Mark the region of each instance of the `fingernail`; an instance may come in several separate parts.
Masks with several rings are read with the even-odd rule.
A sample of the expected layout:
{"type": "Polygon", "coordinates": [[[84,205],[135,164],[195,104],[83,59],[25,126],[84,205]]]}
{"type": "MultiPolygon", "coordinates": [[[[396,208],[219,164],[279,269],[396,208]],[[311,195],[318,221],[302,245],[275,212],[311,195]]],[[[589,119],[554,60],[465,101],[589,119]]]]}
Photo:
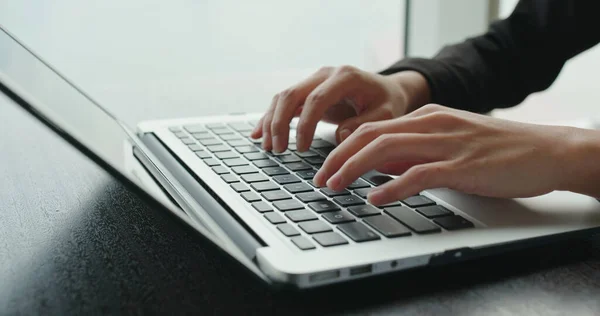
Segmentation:
{"type": "Polygon", "coordinates": [[[304,137],[302,133],[297,133],[296,138],[297,146],[298,150],[302,151],[306,151],[304,149],[304,137]]]}
{"type": "Polygon", "coordinates": [[[283,152],[283,146],[284,148],[283,141],[282,143],[283,138],[277,135],[273,137],[273,151],[277,153],[279,153],[283,152]]]}
{"type": "Polygon", "coordinates": [[[350,136],[351,132],[349,129],[343,129],[340,133],[340,137],[342,142],[343,141],[349,136],[350,136]]]}
{"type": "Polygon", "coordinates": [[[322,184],[322,180],[323,176],[321,170],[319,170],[315,175],[313,178],[313,182],[318,186],[321,186],[322,184]]]}
{"type": "Polygon", "coordinates": [[[373,189],[368,193],[367,200],[372,204],[378,204],[381,199],[382,199],[383,195],[383,190],[373,189]]]}
{"type": "Polygon", "coordinates": [[[330,189],[336,190],[340,184],[342,180],[342,178],[338,173],[328,180],[327,185],[330,189]]]}

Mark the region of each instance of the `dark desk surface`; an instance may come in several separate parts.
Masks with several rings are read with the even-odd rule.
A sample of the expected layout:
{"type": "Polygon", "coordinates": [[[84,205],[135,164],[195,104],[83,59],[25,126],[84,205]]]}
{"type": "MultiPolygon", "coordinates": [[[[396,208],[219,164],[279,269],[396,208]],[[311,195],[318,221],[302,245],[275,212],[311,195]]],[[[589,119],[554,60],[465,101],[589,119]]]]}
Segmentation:
{"type": "Polygon", "coordinates": [[[303,293],[280,293],[271,291],[235,264],[194,235],[179,229],[168,216],[148,206],[139,198],[20,109],[3,103],[0,107],[0,275],[0,314],[129,314],[154,313],[216,315],[266,314],[310,314],[337,313],[413,315],[418,314],[552,315],[567,314],[579,315],[600,314],[600,242],[592,239],[570,241],[454,265],[401,273],[394,276],[303,293]]]}

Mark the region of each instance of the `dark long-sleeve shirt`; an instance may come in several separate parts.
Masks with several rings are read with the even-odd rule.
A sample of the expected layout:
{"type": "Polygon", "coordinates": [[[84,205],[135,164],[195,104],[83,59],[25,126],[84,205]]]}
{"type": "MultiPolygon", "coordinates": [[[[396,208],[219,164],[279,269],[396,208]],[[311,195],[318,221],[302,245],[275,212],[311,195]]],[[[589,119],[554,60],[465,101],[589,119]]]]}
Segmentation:
{"type": "MultiPolygon", "coordinates": [[[[415,70],[424,75],[430,86],[432,102],[459,109],[482,113],[488,112],[496,108],[506,108],[519,104],[530,94],[547,89],[554,81],[567,60],[600,43],[600,0],[521,0],[508,18],[492,23],[485,33],[477,37],[469,38],[462,42],[442,48],[437,55],[430,59],[416,57],[403,59],[381,72],[386,75],[404,70],[415,70]]],[[[600,79],[597,86],[600,90],[600,79]]]]}

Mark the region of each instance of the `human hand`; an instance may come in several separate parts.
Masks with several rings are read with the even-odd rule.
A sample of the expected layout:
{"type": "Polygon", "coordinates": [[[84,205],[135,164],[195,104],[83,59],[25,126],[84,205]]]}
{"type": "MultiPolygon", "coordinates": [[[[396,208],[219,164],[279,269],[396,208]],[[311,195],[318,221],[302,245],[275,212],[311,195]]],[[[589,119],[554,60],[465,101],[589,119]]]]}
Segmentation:
{"type": "Polygon", "coordinates": [[[344,142],[332,151],[314,178],[315,185],[325,185],[334,190],[341,190],[368,171],[380,168],[390,163],[395,163],[400,176],[372,190],[368,196],[369,202],[378,205],[404,199],[427,189],[446,188],[477,195],[511,198],[536,196],[556,190],[568,190],[600,197],[600,169],[597,162],[600,158],[600,139],[598,132],[558,126],[534,125],[503,120],[435,105],[427,105],[403,117],[392,120],[364,124],[344,142]]]}
{"type": "Polygon", "coordinates": [[[288,146],[290,121],[295,117],[299,117],[297,128],[297,147],[299,151],[307,151],[313,139],[317,124],[320,120],[338,125],[336,136],[338,142],[343,141],[362,123],[396,118],[427,102],[429,92],[425,78],[416,72],[407,71],[388,76],[370,73],[350,66],[343,66],[338,68],[324,67],[303,81],[275,95],[270,107],[260,120],[251,135],[254,139],[263,137],[263,149],[282,153],[288,146]]]}

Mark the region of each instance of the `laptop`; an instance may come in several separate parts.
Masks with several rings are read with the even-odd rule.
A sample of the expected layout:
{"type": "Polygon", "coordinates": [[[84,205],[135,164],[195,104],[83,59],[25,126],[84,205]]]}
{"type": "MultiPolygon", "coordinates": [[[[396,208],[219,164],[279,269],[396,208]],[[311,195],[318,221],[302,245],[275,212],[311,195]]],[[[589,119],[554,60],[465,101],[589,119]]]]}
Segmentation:
{"type": "Polygon", "coordinates": [[[481,256],[596,231],[600,225],[600,202],[593,198],[567,192],[556,192],[528,199],[496,199],[470,195],[442,188],[424,191],[405,200],[378,207],[367,203],[366,194],[373,187],[390,180],[391,176],[375,172],[365,174],[344,190],[336,192],[315,186],[311,179],[336,145],[334,134],[335,126],[320,122],[309,152],[297,152],[294,142],[294,122],[288,150],[281,154],[262,151],[259,140],[250,139],[249,134],[262,113],[198,117],[138,122],[137,126],[128,126],[41,58],[4,28],[0,26],[0,97],[5,101],[21,107],[154,206],[162,209],[174,219],[212,243],[262,281],[275,287],[306,289],[373,277],[431,265],[442,265],[481,256]]]}

